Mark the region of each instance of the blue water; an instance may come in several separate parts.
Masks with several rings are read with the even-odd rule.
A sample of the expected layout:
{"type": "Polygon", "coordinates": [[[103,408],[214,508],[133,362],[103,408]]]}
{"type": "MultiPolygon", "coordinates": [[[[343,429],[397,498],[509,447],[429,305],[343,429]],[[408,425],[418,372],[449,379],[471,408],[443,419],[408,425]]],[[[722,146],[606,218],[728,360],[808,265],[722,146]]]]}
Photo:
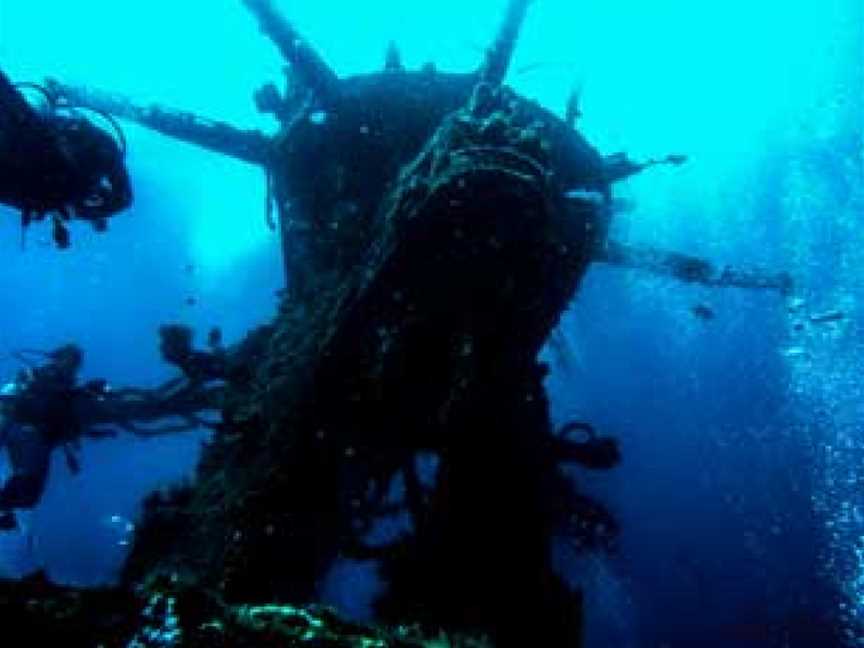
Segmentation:
{"type": "MultiPolygon", "coordinates": [[[[864,130],[864,8],[859,0],[790,3],[731,0],[724,3],[538,0],[531,10],[508,82],[561,114],[572,86],[583,88],[583,133],[606,154],[625,149],[635,158],[687,153],[687,166],[649,172],[616,188],[632,209],[617,215],[613,235],[622,240],[691,252],[720,263],[765,265],[794,273],[801,308],[774,294],[689,286],[635,272],[594,265],[557,332],[567,351],[547,349],[555,421],[579,417],[620,438],[625,461],[612,474],[575,476],[583,486],[606,501],[622,523],[622,548],[616,557],[575,557],[561,550],[560,567],[587,590],[588,646],[816,646],[827,614],[854,640],[864,615],[864,498],[861,487],[864,449],[864,302],[860,299],[864,263],[862,141],[864,130]],[[837,308],[847,315],[842,322],[793,328],[807,315],[837,308]],[[689,313],[695,303],[709,304],[717,318],[704,322],[689,313]]],[[[154,385],[171,374],[158,355],[156,331],[162,322],[186,322],[202,337],[219,324],[229,344],[272,315],[282,275],[277,239],[265,225],[263,172],[127,125],[129,164],[137,197],[133,208],[113,220],[106,236],[73,227],[73,250],[56,252],[46,228],[32,227],[22,250],[16,214],[0,207],[0,378],[11,377],[18,366],[7,355],[21,347],[47,348],[74,340],[86,351],[85,377],[104,376],[117,385],[154,385]]],[[[250,96],[260,83],[280,80],[281,60],[237,1],[38,3],[0,0],[0,67],[17,80],[56,76],[273,132],[276,124],[256,114],[250,96]]],[[[203,432],[148,442],[128,439],[87,443],[77,476],[56,456],[47,493],[19,538],[0,538],[0,571],[19,573],[38,565],[63,582],[109,582],[122,563],[125,547],[113,516],[135,521],[142,495],[191,474],[203,432]]],[[[372,1],[279,4],[342,75],[380,69],[387,41],[397,40],[408,68],[433,60],[441,69],[466,70],[475,67],[503,9],[503,0],[417,4],[372,1]]],[[[368,608],[356,593],[369,587],[368,572],[348,565],[327,580],[326,595],[358,616],[368,608]]]]}

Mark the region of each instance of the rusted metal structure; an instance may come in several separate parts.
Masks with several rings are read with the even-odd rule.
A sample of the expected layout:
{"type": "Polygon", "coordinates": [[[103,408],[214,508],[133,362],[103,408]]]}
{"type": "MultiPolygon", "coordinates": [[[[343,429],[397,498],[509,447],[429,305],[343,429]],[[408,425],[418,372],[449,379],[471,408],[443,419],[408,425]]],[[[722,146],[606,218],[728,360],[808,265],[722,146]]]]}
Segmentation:
{"type": "MultiPolygon", "coordinates": [[[[143,105],[118,95],[50,80],[47,85],[54,95],[73,105],[84,106],[138,123],[159,133],[265,169],[272,180],[273,201],[278,211],[288,278],[305,274],[306,265],[291,260],[297,250],[313,244],[306,228],[317,229],[310,211],[321,209],[320,200],[341,200],[345,219],[367,222],[369,210],[405,163],[411,160],[444,117],[465,104],[478,84],[495,88],[503,83],[521,26],[531,2],[510,2],[499,34],[475,72],[456,74],[439,72],[431,66],[419,71],[405,71],[393,44],[388,49],[383,72],[340,79],[316,51],[276,9],[270,0],[243,0],[258,21],[262,32],[274,42],[288,64],[285,96],[269,83],[255,96],[258,109],[275,115],[282,126],[273,137],[255,130],[241,130],[229,124],[184,111],[156,105],[143,105]]],[[[601,155],[575,130],[579,96],[575,94],[568,101],[565,120],[518,96],[512,97],[543,130],[543,138],[559,155],[559,185],[575,199],[584,199],[596,190],[606,212],[601,219],[608,220],[612,208],[608,201],[611,185],[658,164],[685,162],[683,155],[638,163],[621,154],[601,155]]],[[[707,262],[685,254],[651,248],[635,248],[607,239],[605,227],[595,239],[591,260],[664,274],[685,281],[790,292],[790,276],[757,268],[745,269],[718,268],[707,262]]]]}
{"type": "Polygon", "coordinates": [[[233,368],[220,395],[224,421],[204,453],[195,484],[172,499],[152,499],[124,578],[129,585],[163,571],[218,594],[228,602],[312,599],[321,577],[336,557],[378,558],[389,589],[377,604],[384,618],[487,634],[502,646],[576,646],[581,642],[581,599],[556,576],[548,551],[552,537],[561,533],[583,547],[615,545],[615,519],[599,504],[575,492],[558,465],[569,462],[604,470],[618,463],[617,446],[584,425],[552,430],[543,383],[546,369],[536,358],[593,260],[638,267],[694,282],[789,291],[786,275],[721,269],[698,258],[656,250],[637,250],[609,241],[612,184],[657,162],[636,164],[621,155],[603,156],[573,127],[578,107],[564,120],[502,84],[530,1],[510,0],[500,31],[475,72],[406,71],[392,47],[383,72],[340,79],[269,0],[243,0],[290,66],[291,86],[283,96],[270,86],[256,96],[259,107],[274,113],[282,126],[274,137],[178,111],[140,105],[113,95],[51,82],[50,91],[72,103],[93,107],[267,170],[284,253],[287,291],[276,319],[229,353],[233,368]],[[407,515],[409,531],[384,541],[374,536],[381,519],[407,515]],[[421,470],[422,456],[434,457],[438,470],[421,470]]]}

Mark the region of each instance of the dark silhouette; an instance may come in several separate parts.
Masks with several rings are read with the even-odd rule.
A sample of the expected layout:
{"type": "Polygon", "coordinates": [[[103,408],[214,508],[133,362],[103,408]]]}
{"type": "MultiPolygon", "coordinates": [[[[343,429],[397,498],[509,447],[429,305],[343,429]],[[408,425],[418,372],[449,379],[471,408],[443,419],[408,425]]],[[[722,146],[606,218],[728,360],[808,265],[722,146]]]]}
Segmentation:
{"type": "Polygon", "coordinates": [[[152,390],[134,388],[112,389],[106,380],[99,378],[80,383],[77,377],[83,361],[83,353],[77,345],[67,344],[49,352],[29,351],[16,354],[28,366],[0,391],[0,448],[6,448],[13,473],[0,488],[0,530],[15,529],[16,523],[12,508],[33,508],[40,501],[48,478],[51,454],[56,447],[62,449],[71,472],[76,473],[80,470],[78,452],[82,438],[102,439],[116,436],[120,430],[142,437],[177,433],[216,425],[200,416],[201,412],[218,408],[221,397],[221,387],[212,385],[226,374],[225,350],[217,343],[210,352],[191,349],[191,330],[178,326],[166,326],[161,329],[163,358],[181,370],[181,375],[152,390]],[[30,360],[33,355],[41,358],[41,363],[30,360]]]}
{"type": "MultiPolygon", "coordinates": [[[[4,387],[4,399],[0,404],[0,445],[7,449],[13,474],[0,489],[0,529],[8,529],[16,527],[12,508],[32,508],[41,499],[48,475],[51,453],[56,446],[62,448],[71,471],[76,472],[81,468],[76,453],[83,430],[78,412],[86,400],[99,398],[108,388],[104,380],[94,380],[79,386],[77,379],[83,356],[79,347],[69,344],[44,355],[47,362],[20,372],[15,381],[4,387]]],[[[104,436],[106,432],[96,433],[90,432],[94,436],[104,436]]]]}
{"type": "MultiPolygon", "coordinates": [[[[291,90],[282,97],[273,85],[258,94],[258,106],[281,120],[279,135],[270,137],[180,111],[136,105],[120,97],[52,83],[57,94],[266,169],[284,251],[287,286],[275,320],[233,348],[223,349],[217,335],[210,352],[194,350],[188,328],[162,328],[162,352],[184,375],[149,398],[122,403],[124,419],[173,411],[193,412],[217,404],[223,418],[205,447],[194,484],[149,499],[121,582],[124,593],[161,579],[214,597],[223,606],[315,599],[322,578],[337,557],[378,558],[387,587],[375,604],[382,619],[487,636],[499,646],[577,647],[582,643],[582,598],[556,574],[549,544],[565,538],[576,548],[615,548],[618,527],[612,511],[579,491],[579,472],[566,467],[608,470],[621,460],[617,442],[578,422],[554,431],[544,386],[546,367],[536,359],[591,263],[600,261],[647,270],[689,282],[785,290],[787,278],[717,267],[696,257],[616,244],[607,237],[612,214],[612,184],[658,164],[681,164],[682,155],[636,164],[624,155],[604,156],[567,122],[503,85],[529,0],[510,0],[500,29],[475,72],[450,74],[426,68],[340,78],[269,0],[244,1],[291,68],[291,90]],[[375,527],[395,515],[411,527],[396,538],[375,538],[375,527]],[[429,455],[438,463],[433,476],[417,467],[429,455]]],[[[118,421],[118,409],[104,408],[94,419],[118,421]]]]}
{"type": "Polygon", "coordinates": [[[31,84],[13,84],[0,70],[0,202],[20,210],[22,226],[26,227],[32,222],[51,217],[54,240],[58,248],[67,248],[70,244],[69,233],[64,223],[74,217],[90,222],[97,231],[104,231],[109,217],[128,207],[132,201],[132,192],[124,161],[125,144],[118,127],[116,139],[95,125],[69,104],[61,102],[45,88],[31,84]],[[41,112],[29,104],[18,88],[36,89],[47,98],[47,108],[41,112]]]}

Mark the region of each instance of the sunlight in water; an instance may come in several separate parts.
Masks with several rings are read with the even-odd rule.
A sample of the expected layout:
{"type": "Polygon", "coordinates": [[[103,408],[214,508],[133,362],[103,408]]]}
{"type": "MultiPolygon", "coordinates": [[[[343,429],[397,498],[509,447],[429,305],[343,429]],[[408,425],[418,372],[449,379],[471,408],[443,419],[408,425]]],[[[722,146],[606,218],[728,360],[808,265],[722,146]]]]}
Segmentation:
{"type": "MultiPolygon", "coordinates": [[[[561,115],[571,88],[581,88],[581,131],[605,154],[626,150],[635,160],[680,153],[690,158],[681,169],[658,169],[616,187],[616,195],[634,208],[615,217],[615,237],[722,259],[753,257],[798,273],[801,303],[780,305],[778,317],[788,319],[788,336],[775,355],[783,361],[788,398],[813,442],[811,475],[813,511],[825,537],[821,568],[847,599],[840,606],[848,640],[864,642],[855,629],[864,626],[864,446],[861,431],[864,396],[860,290],[864,253],[860,224],[864,205],[859,149],[840,156],[836,150],[861,133],[861,75],[859,71],[864,5],[860,0],[783,3],[748,0],[708,3],[685,0],[543,0],[533,4],[508,80],[517,89],[561,115]],[[829,308],[844,312],[843,321],[814,325],[811,317],[829,308]]],[[[120,347],[100,328],[108,292],[93,284],[89,299],[67,288],[68,277],[112,285],[121,295],[113,315],[144,294],[125,327],[132,332],[157,287],[164,290],[155,318],[190,319],[209,307],[203,325],[226,325],[254,299],[269,316],[272,305],[238,281],[252,259],[279,254],[279,235],[267,225],[266,184],[263,171],[124,124],[136,197],[134,208],[114,219],[105,238],[90,234],[80,237],[87,257],[57,257],[41,229],[27,254],[11,255],[6,280],[21,284],[39,276],[38,298],[23,293],[14,306],[27,336],[67,336],[65,310],[75,311],[92,349],[120,347]],[[226,293],[243,306],[218,310],[226,293]],[[142,256],[139,238],[158,250],[142,256]]],[[[255,112],[252,95],[265,82],[283,83],[283,62],[238,0],[155,0],[121,3],[111,0],[44,3],[0,0],[0,67],[16,81],[52,77],[127,94],[135,100],[190,111],[237,126],[275,133],[276,122],[255,112]]],[[[388,41],[395,40],[411,70],[431,61],[444,70],[467,71],[477,67],[506,0],[447,1],[406,4],[387,0],[312,2],[275,0],[340,75],[379,71],[388,41]]],[[[671,310],[650,322],[680,345],[709,347],[703,330],[671,310]]],[[[589,382],[591,348],[568,349],[563,340],[552,359],[589,382]]],[[[0,545],[0,568],[21,559],[24,544],[0,545]]],[[[634,305],[684,299],[647,293],[633,282],[634,305]]],[[[612,581],[614,574],[598,562],[596,579],[612,581]]],[[[614,608],[629,595],[622,587],[610,599],[614,608]]],[[[119,361],[103,349],[103,360],[113,369],[119,361]]],[[[678,451],[667,440],[658,453],[678,451]]]]}
{"type": "MultiPolygon", "coordinates": [[[[833,75],[841,52],[830,35],[848,10],[848,0],[788,5],[779,12],[772,3],[756,4],[739,0],[714,7],[677,0],[651,3],[547,0],[533,7],[510,77],[511,84],[561,113],[573,84],[583,87],[585,132],[605,153],[625,149],[642,158],[678,151],[688,153],[692,162],[678,173],[654,172],[647,192],[639,178],[635,212],[625,219],[630,226],[646,229],[683,226],[673,213],[688,209],[687,226],[720,233],[731,211],[712,187],[738,184],[751,170],[766,139],[823,111],[838,80],[833,75]]],[[[282,61],[238,2],[171,2],[167,0],[119,5],[105,0],[52,5],[52,20],[45,20],[40,4],[3,3],[0,25],[0,60],[12,77],[38,79],[48,75],[122,92],[141,100],[196,111],[202,115],[272,132],[275,124],[256,114],[250,97],[261,83],[280,80],[282,61]]],[[[397,40],[410,67],[432,59],[446,69],[467,70],[476,65],[504,4],[503,0],[462,3],[436,3],[396,12],[389,0],[371,2],[281,3],[338,72],[350,74],[379,69],[387,41],[397,40]]],[[[162,182],[166,217],[186,222],[195,258],[219,272],[264,243],[276,244],[263,225],[263,178],[251,170],[169,143],[157,158],[136,135],[130,143],[134,156],[162,182]]]]}

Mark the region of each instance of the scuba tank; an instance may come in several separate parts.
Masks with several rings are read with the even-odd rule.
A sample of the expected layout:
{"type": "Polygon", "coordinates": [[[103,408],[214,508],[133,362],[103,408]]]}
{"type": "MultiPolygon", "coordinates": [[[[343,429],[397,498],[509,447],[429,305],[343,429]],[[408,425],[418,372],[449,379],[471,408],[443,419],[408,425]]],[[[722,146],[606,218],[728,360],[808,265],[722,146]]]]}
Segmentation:
{"type": "Polygon", "coordinates": [[[70,238],[66,223],[73,218],[89,221],[97,231],[104,231],[109,217],[128,207],[132,201],[132,191],[125,163],[125,137],[116,122],[109,116],[92,110],[109,124],[113,134],[95,124],[83,114],[82,109],[59,99],[45,87],[31,83],[13,84],[0,70],[0,202],[20,210],[22,227],[27,228],[32,222],[51,217],[53,238],[58,248],[69,248],[70,238]],[[41,111],[30,105],[22,93],[24,89],[36,90],[45,97],[45,108],[41,111]]]}

